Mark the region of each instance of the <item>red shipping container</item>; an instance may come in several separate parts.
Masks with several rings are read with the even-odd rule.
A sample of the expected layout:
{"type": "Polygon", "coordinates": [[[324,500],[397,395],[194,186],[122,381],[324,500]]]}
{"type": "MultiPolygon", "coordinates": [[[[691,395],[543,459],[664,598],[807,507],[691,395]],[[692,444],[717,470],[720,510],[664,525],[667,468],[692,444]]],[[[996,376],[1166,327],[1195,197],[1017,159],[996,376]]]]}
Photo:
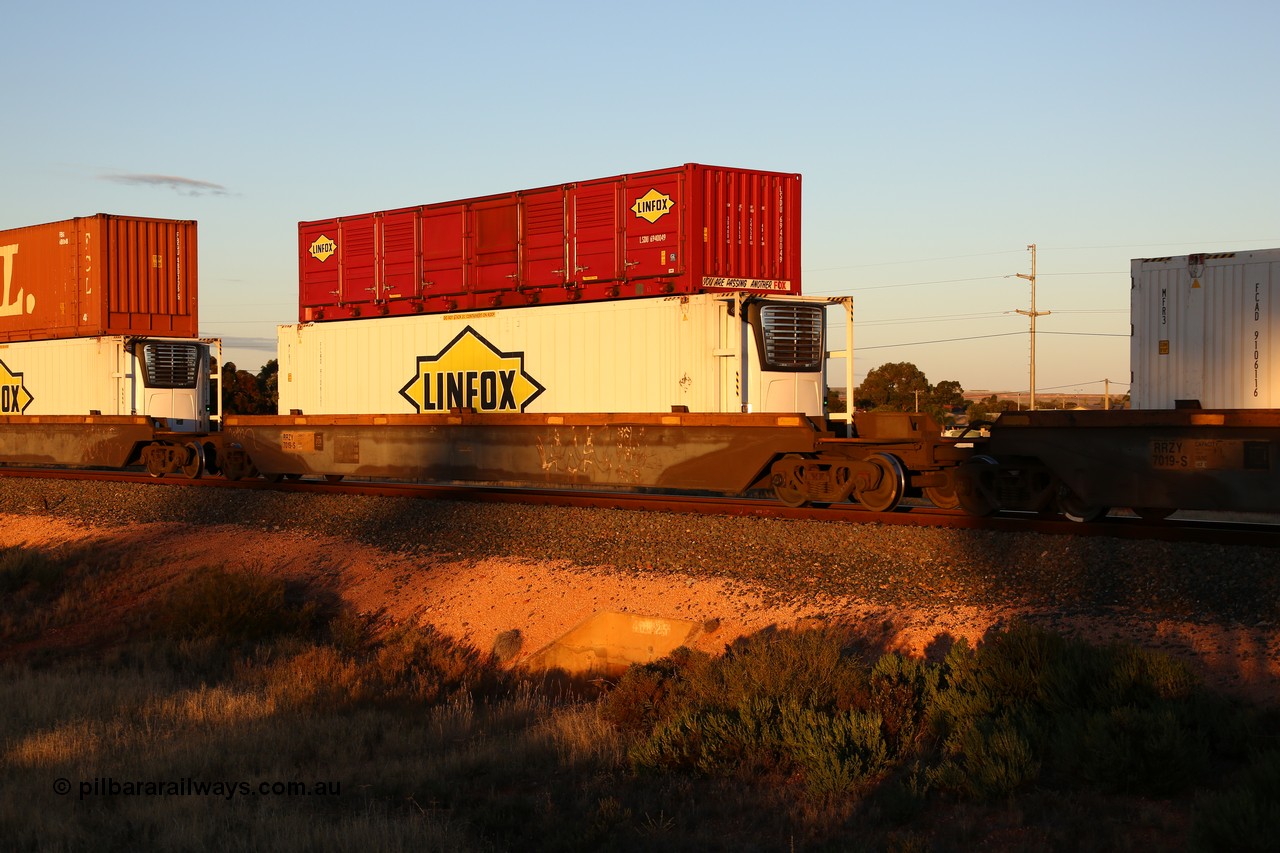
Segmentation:
{"type": "Polygon", "coordinates": [[[688,164],[679,167],[456,201],[299,223],[299,320],[305,322],[359,317],[429,313],[730,290],[800,294],[800,175],[688,164]]]}
{"type": "Polygon", "coordinates": [[[162,335],[170,337],[196,337],[198,333],[196,222],[98,215],[0,231],[0,342],[121,335],[162,335]]]}

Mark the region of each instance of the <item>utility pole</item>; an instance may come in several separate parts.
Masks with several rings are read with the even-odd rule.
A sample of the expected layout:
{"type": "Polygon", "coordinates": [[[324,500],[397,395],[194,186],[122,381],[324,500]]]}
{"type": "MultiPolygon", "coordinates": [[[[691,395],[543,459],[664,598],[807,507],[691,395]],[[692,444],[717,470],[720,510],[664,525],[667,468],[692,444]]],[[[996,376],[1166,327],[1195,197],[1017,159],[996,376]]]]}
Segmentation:
{"type": "Polygon", "coordinates": [[[1035,411],[1035,393],[1036,381],[1035,377],[1036,357],[1036,317],[1051,314],[1051,311],[1036,312],[1036,244],[1029,244],[1028,248],[1031,254],[1031,275],[1021,274],[1015,274],[1017,278],[1027,279],[1031,285],[1031,307],[1029,311],[1019,309],[1015,312],[1030,317],[1030,391],[1029,410],[1035,411]]]}

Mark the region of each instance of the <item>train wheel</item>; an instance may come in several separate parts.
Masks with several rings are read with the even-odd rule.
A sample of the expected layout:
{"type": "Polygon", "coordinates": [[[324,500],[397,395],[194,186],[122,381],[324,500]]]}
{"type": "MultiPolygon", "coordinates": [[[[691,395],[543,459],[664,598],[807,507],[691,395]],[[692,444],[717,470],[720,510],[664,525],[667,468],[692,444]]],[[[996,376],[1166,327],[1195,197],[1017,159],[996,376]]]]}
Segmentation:
{"type": "Polygon", "coordinates": [[[956,468],[952,477],[958,506],[966,513],[978,517],[985,517],[993,514],[1000,508],[984,482],[988,467],[993,468],[999,464],[994,458],[984,455],[976,455],[956,468]]]}
{"type": "Polygon", "coordinates": [[[866,460],[879,469],[880,475],[879,480],[874,488],[855,490],[857,499],[867,510],[875,512],[889,512],[896,508],[904,494],[906,486],[906,473],[900,461],[891,454],[880,452],[872,455],[866,460]]]}
{"type": "Polygon", "coordinates": [[[187,454],[186,460],[181,469],[184,475],[191,479],[199,478],[203,473],[205,465],[205,456],[203,447],[198,441],[188,443],[185,448],[187,454]]]}
{"type": "Polygon", "coordinates": [[[956,493],[956,488],[953,476],[949,478],[946,485],[923,487],[923,496],[939,509],[953,509],[959,507],[959,500],[956,493]]]}
{"type": "Polygon", "coordinates": [[[225,478],[232,481],[236,481],[248,475],[252,467],[247,455],[239,445],[231,445],[225,450],[221,464],[221,469],[225,478]]]}
{"type": "Polygon", "coordinates": [[[145,453],[147,473],[154,478],[162,478],[169,470],[167,459],[167,448],[164,444],[155,443],[147,447],[145,453]]]}
{"type": "Polygon", "coordinates": [[[806,491],[803,486],[804,459],[796,454],[788,454],[773,465],[772,483],[775,495],[780,502],[789,507],[799,507],[804,505],[808,500],[806,491]]]}
{"type": "Polygon", "coordinates": [[[1105,517],[1109,512],[1109,507],[1095,505],[1085,503],[1070,489],[1064,485],[1060,490],[1057,498],[1058,508],[1065,517],[1074,522],[1083,523],[1095,522],[1105,517]]]}

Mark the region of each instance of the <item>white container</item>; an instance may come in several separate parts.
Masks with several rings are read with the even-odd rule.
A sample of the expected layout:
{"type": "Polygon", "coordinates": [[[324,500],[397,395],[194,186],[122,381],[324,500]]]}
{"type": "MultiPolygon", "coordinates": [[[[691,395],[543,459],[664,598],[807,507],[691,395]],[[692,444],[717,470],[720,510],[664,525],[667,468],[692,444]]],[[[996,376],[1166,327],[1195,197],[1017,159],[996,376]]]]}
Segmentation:
{"type": "Polygon", "coordinates": [[[1184,401],[1198,401],[1202,408],[1225,409],[1280,408],[1280,249],[1271,249],[1133,260],[1131,291],[1131,406],[1136,409],[1169,409],[1184,401]]]}
{"type": "Polygon", "coordinates": [[[209,429],[209,342],[187,339],[135,338],[119,336],[0,343],[0,415],[23,416],[84,415],[141,415],[165,420],[169,430],[201,433],[209,429]]]}
{"type": "Polygon", "coordinates": [[[481,412],[580,413],[670,412],[675,405],[694,413],[775,412],[823,413],[824,298],[797,297],[748,298],[732,294],[695,295],[525,307],[463,313],[377,318],[283,326],[279,330],[279,409],[282,415],[296,410],[308,415],[413,414],[469,407],[481,412]],[[773,355],[773,363],[761,369],[760,348],[773,355]]]}

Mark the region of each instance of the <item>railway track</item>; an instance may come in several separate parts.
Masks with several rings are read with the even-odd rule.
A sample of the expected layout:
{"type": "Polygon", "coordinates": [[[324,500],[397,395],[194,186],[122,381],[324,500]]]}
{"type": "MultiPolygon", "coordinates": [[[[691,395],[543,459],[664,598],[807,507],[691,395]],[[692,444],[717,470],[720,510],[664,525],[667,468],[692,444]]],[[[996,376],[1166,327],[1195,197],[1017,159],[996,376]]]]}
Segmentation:
{"type": "Polygon", "coordinates": [[[1145,520],[1122,510],[1094,523],[1076,523],[1057,516],[1007,512],[985,517],[973,517],[959,510],[938,509],[927,503],[906,501],[893,512],[872,512],[853,504],[821,506],[787,507],[768,497],[737,497],[457,484],[438,484],[343,480],[306,479],[270,481],[258,479],[232,481],[220,478],[151,477],[144,472],[23,468],[2,468],[0,476],[26,478],[128,483],[151,487],[231,489],[501,503],[518,503],[558,506],[791,519],[837,523],[936,528],[1091,537],[1269,547],[1280,547],[1280,518],[1262,516],[1246,519],[1203,513],[1179,514],[1161,521],[1145,520]]]}

